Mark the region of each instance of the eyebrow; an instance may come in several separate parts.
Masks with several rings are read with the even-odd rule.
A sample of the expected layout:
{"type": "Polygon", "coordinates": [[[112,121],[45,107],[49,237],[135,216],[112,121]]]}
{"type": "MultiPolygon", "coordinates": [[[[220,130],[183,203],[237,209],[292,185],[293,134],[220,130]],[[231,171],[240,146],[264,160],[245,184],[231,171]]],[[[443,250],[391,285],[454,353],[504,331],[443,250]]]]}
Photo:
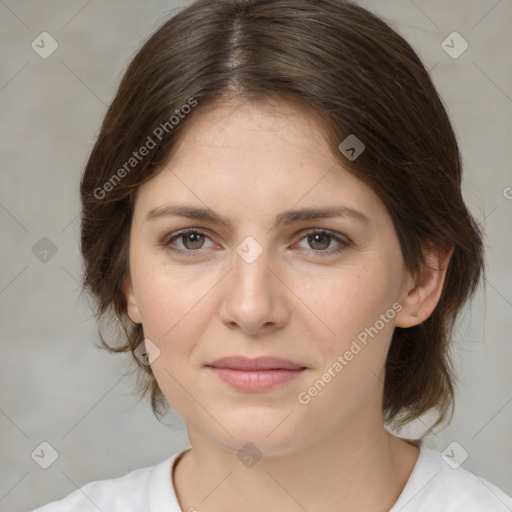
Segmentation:
{"type": "MultiPolygon", "coordinates": [[[[285,210],[277,215],[275,221],[274,226],[282,224],[287,225],[304,221],[310,221],[319,219],[338,218],[350,218],[359,222],[367,226],[371,224],[367,216],[353,208],[345,206],[333,206],[321,208],[306,208],[291,210],[285,210]]],[[[164,217],[183,217],[206,222],[225,225],[227,228],[232,229],[232,225],[230,221],[219,215],[209,208],[195,207],[183,205],[178,205],[174,206],[168,205],[155,208],[149,211],[146,216],[146,222],[164,217]]]]}

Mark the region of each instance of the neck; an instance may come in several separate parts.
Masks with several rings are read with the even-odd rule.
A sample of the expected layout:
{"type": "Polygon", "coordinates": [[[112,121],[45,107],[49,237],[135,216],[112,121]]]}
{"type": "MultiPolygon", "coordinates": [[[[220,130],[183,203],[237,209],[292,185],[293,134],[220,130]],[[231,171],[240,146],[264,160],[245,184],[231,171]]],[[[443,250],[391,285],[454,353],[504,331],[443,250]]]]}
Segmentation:
{"type": "Polygon", "coordinates": [[[358,429],[325,438],[298,451],[278,456],[265,456],[249,467],[241,463],[236,452],[227,449],[191,429],[189,433],[192,449],[184,454],[175,467],[174,478],[176,491],[182,510],[196,510],[202,512],[211,512],[220,510],[224,512],[274,510],[285,512],[298,512],[302,510],[309,512],[388,511],[397,500],[404,487],[417,460],[418,449],[387,432],[381,424],[365,431],[358,429]]]}

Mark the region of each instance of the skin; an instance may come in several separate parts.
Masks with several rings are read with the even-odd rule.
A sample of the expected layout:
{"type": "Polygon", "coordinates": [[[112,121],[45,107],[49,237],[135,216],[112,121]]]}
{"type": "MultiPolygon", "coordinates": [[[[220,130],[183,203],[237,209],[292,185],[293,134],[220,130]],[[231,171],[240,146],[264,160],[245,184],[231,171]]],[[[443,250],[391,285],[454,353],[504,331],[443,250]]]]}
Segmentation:
{"type": "MultiPolygon", "coordinates": [[[[198,113],[183,132],[161,172],[137,190],[130,236],[130,271],[123,283],[130,320],[143,324],[145,336],[161,350],[151,366],[159,385],[173,408],[185,419],[192,448],[177,463],[172,476],[182,510],[230,511],[387,511],[396,502],[416,462],[419,449],[384,430],[381,409],[385,360],[395,325],[406,328],[424,321],[432,312],[441,294],[446,270],[425,270],[415,279],[405,271],[400,245],[389,213],[375,192],[342,167],[343,160],[332,155],[313,116],[285,102],[258,104],[230,100],[198,113]],[[289,359],[308,368],[294,379],[265,392],[244,392],[231,387],[203,365],[231,354],[252,357],[267,355],[289,359]],[[298,402],[298,393],[309,389],[360,334],[396,303],[402,308],[307,405],[298,402]],[[283,210],[343,205],[365,214],[368,224],[348,216],[273,226],[275,218],[283,210]],[[230,221],[233,226],[169,215],[147,220],[148,211],[167,205],[185,205],[208,208],[230,221]],[[264,251],[250,264],[238,255],[235,249],[250,235],[264,251]],[[264,456],[250,468],[237,459],[237,451],[250,441],[264,456]],[[172,252],[163,244],[184,228],[197,228],[207,236],[173,238],[172,246],[192,255],[188,257],[172,252]],[[334,237],[314,238],[306,229],[329,229],[334,237]],[[345,247],[335,237],[350,243],[345,247]]],[[[434,246],[426,257],[431,268],[446,269],[451,253],[434,246]]]]}

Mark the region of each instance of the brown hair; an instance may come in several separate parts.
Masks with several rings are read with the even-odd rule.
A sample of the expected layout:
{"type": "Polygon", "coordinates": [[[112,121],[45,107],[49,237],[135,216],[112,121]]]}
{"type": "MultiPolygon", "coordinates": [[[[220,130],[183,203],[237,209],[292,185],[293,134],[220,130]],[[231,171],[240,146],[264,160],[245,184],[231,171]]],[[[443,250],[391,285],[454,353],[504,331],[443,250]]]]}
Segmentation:
{"type": "Polygon", "coordinates": [[[82,219],[81,224],[81,248],[85,265],[83,285],[95,299],[97,320],[112,319],[125,341],[121,346],[110,346],[99,332],[103,347],[113,352],[131,352],[143,378],[141,396],[150,391],[152,408],[157,418],[167,404],[149,366],[142,364],[133,352],[144,339],[142,325],[129,321],[120,281],[129,271],[128,251],[131,217],[137,188],[160,171],[178,135],[203,108],[225,98],[238,97],[249,101],[290,100],[320,117],[327,141],[340,162],[373,189],[384,202],[393,219],[407,270],[415,275],[425,263],[423,250],[429,241],[454,247],[440,301],[429,318],[415,327],[395,329],[386,364],[382,417],[398,427],[433,408],[438,411],[437,424],[445,420],[449,409],[453,415],[454,375],[450,358],[449,343],[456,316],[468,298],[475,292],[483,270],[483,247],[480,229],[466,208],[461,192],[461,158],[449,117],[424,65],[408,43],[376,15],[346,0],[198,0],[165,22],[147,41],[133,59],[106,114],[81,180],[82,219]],[[351,161],[337,147],[349,134],[355,134],[367,147],[357,159],[351,161]]]}

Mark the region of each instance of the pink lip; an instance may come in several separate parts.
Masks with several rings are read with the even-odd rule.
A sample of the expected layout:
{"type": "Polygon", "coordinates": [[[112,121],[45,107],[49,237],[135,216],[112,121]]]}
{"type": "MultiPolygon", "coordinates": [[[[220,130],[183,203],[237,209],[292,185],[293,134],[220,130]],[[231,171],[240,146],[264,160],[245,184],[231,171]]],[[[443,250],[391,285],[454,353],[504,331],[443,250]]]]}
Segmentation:
{"type": "Polygon", "coordinates": [[[287,360],[271,357],[262,357],[251,359],[243,357],[236,356],[219,359],[205,366],[211,369],[217,376],[230,385],[240,390],[247,391],[264,391],[272,388],[278,385],[288,382],[298,376],[298,375],[307,368],[287,360]]]}

